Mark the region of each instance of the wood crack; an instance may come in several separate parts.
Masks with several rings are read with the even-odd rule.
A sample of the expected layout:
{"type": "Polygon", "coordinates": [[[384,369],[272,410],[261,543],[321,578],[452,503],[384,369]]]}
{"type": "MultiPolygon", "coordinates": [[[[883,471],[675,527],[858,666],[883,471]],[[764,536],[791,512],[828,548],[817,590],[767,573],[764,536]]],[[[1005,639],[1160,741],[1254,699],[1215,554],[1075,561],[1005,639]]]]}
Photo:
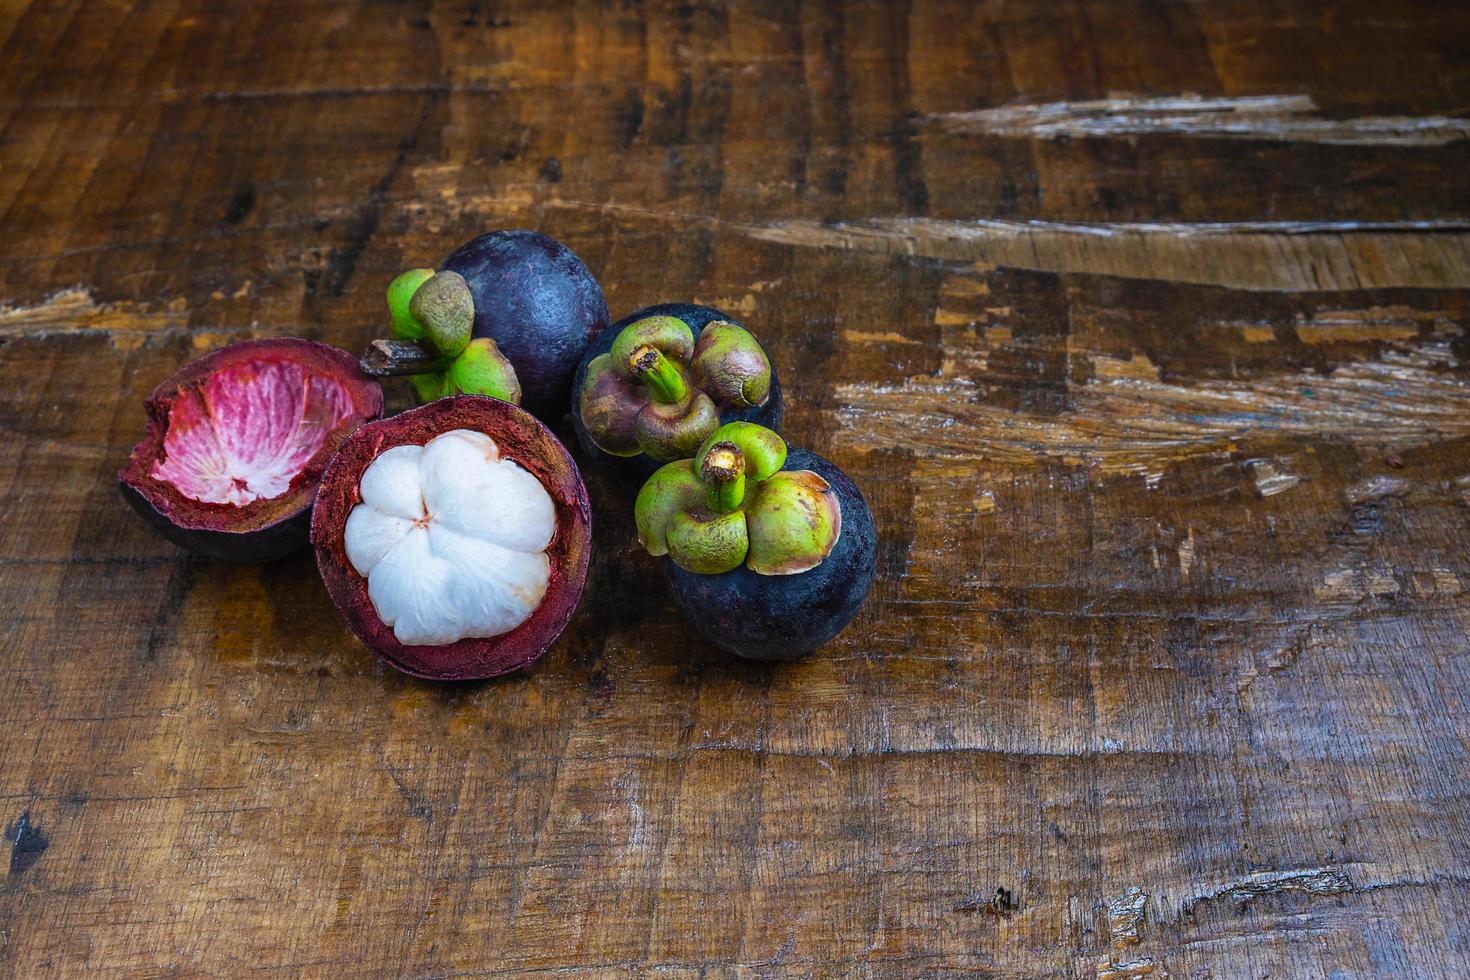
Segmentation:
{"type": "Polygon", "coordinates": [[[1107,99],[1009,105],[986,109],[930,114],[925,120],[953,134],[1044,139],[1165,136],[1314,143],[1351,146],[1437,147],[1470,138],[1470,120],[1441,116],[1363,116],[1324,119],[1312,98],[1306,95],[1270,95],[1229,98],[1184,95],[1171,97],[1116,97],[1107,99]]]}
{"type": "Polygon", "coordinates": [[[830,223],[798,219],[746,227],[746,234],[758,240],[792,246],[887,254],[1061,273],[1074,273],[1217,285],[1247,290],[1313,292],[1327,290],[1407,287],[1460,288],[1470,286],[1470,222],[1458,218],[1430,221],[1306,221],[1077,223],[1030,220],[906,218],[874,218],[830,223]],[[1383,257],[1401,251],[1408,260],[1389,262],[1383,257]],[[1197,247],[1201,239],[1209,239],[1209,249],[1197,247]]]}

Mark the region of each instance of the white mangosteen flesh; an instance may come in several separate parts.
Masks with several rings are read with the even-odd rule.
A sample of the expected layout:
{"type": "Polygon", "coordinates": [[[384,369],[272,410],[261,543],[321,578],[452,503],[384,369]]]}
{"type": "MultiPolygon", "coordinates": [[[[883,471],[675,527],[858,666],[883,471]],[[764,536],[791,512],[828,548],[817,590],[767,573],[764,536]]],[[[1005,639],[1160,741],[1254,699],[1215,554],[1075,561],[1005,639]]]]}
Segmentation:
{"type": "Polygon", "coordinates": [[[369,464],[358,485],[362,502],[352,509],[345,526],[345,552],[354,569],[367,579],[369,598],[377,615],[404,645],[443,645],[463,639],[501,636],[523,623],[544,600],[551,567],[546,552],[557,530],[553,499],[539,481],[513,460],[502,458],[495,442],[485,434],[463,428],[443,433],[422,446],[402,445],[387,449],[369,464]]]}
{"type": "Polygon", "coordinates": [[[285,494],[334,429],[354,412],[353,399],[346,386],[334,378],[314,375],[292,362],[265,360],[237,365],[214,373],[196,387],[181,392],[169,411],[163,458],[153,464],[150,476],[173,485],[184,496],[202,503],[240,506],[285,494]]]}

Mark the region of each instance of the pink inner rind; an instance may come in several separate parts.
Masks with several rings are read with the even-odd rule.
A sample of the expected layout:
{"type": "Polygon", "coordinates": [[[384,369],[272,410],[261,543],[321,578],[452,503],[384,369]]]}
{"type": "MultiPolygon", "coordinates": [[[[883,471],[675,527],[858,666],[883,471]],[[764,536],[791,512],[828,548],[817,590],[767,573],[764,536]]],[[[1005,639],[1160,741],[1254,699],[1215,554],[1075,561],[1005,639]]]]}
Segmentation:
{"type": "Polygon", "coordinates": [[[335,378],[313,374],[291,361],[259,359],[228,366],[208,376],[203,382],[180,391],[169,409],[162,458],[152,465],[150,475],[173,486],[182,495],[196,502],[239,506],[284,495],[319,450],[330,433],[355,413],[350,390],[335,378]]]}

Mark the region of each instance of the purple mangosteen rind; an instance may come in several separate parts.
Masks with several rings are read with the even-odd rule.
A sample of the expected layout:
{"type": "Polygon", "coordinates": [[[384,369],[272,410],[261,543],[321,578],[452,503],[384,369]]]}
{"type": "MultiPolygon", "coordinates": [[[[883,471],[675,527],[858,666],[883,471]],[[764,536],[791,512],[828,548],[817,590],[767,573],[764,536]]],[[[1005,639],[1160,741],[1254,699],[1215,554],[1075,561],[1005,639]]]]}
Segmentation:
{"type": "Polygon", "coordinates": [[[147,430],[117,474],[121,496],[159,534],[180,547],[208,559],[241,563],[260,563],[278,559],[306,547],[309,542],[310,513],[318,483],[333,455],[357,427],[383,415],[383,394],[379,384],[362,373],[353,355],[329,345],[297,338],[269,338],[235,343],[189,362],[159,384],[146,399],[147,430]],[[338,382],[351,398],[352,412],[327,434],[319,448],[292,479],[284,493],[242,504],[211,503],[190,498],[173,484],[152,474],[154,467],[164,459],[171,412],[178,400],[220,372],[262,363],[289,363],[316,377],[329,377],[338,382]]]}
{"type": "MultiPolygon", "coordinates": [[[[571,411],[576,437],[588,460],[603,470],[630,483],[641,484],[666,462],[641,452],[631,455],[621,455],[604,450],[589,431],[581,409],[582,394],[588,383],[589,370],[596,359],[612,351],[614,344],[625,329],[642,320],[665,317],[677,319],[687,326],[696,345],[709,327],[728,324],[746,331],[759,345],[759,338],[738,320],[715,308],[686,303],[664,303],[641,308],[617,321],[592,342],[584,353],[572,383],[571,396],[571,411]]],[[[783,396],[778,372],[768,351],[760,349],[769,368],[769,382],[763,403],[754,405],[740,405],[727,401],[712,404],[714,420],[718,425],[734,421],[748,421],[778,431],[782,420],[783,396]]],[[[687,367],[683,372],[685,380],[693,381],[687,367]]]]}
{"type": "Polygon", "coordinates": [[[527,412],[507,402],[485,396],[461,395],[444,398],[359,429],[334,457],[323,476],[311,522],[311,535],[321,576],[331,598],[355,635],[387,665],[412,676],[435,680],[480,680],[531,667],[555,643],[575,612],[586,581],[592,549],[591,509],[584,483],[574,461],[552,431],[527,412]],[[554,502],[557,530],[546,550],[552,574],[543,600],[530,617],[506,634],[490,638],[470,638],[435,646],[402,644],[377,614],[368,594],[367,579],[353,568],[345,549],[345,526],[352,509],[361,502],[360,484],[366,468],[386,450],[398,445],[422,445],[437,436],[459,428],[487,434],[498,446],[503,458],[511,459],[538,479],[554,502]]]}
{"type": "Polygon", "coordinates": [[[459,394],[483,394],[520,404],[549,423],[560,420],[582,352],[607,326],[609,315],[601,287],[578,256],[563,243],[531,230],[504,230],[484,234],[454,250],[437,270],[410,269],[393,280],[386,291],[392,338],[373,342],[361,363],[373,376],[409,375],[417,396],[423,402],[459,394]]]}
{"type": "Polygon", "coordinates": [[[877,536],[871,512],[858,488],[839,467],[813,452],[789,448],[782,471],[805,471],[821,477],[835,494],[842,513],[841,533],[832,549],[818,565],[798,574],[762,575],[743,565],[717,575],[686,571],[665,555],[664,570],[670,594],[680,611],[707,641],[728,652],[751,660],[776,661],[798,658],[829,642],[851,622],[865,601],[876,574],[877,536]]]}

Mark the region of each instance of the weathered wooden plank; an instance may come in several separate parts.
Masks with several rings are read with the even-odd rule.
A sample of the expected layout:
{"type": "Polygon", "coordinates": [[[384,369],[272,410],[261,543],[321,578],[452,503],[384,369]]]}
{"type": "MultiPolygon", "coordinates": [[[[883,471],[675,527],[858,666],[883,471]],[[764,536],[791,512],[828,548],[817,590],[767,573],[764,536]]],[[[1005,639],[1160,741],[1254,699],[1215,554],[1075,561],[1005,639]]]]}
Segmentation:
{"type": "Polygon", "coordinates": [[[0,973],[575,975],[1437,976],[1466,974],[1470,521],[1467,192],[1470,11],[1452,5],[1068,3],[252,4],[0,3],[0,10],[0,659],[0,973]],[[112,475],[141,429],[144,395],[183,360],[238,338],[296,334],[357,348],[376,327],[385,280],[491,226],[530,225],[569,241],[601,279],[616,313],[671,297],[720,304],[760,330],[788,383],[787,435],[836,459],[864,487],[883,535],[879,583],[857,623],[817,657],[774,669],[729,661],[679,622],[633,538],[626,493],[591,476],[598,549],[585,601],[563,640],[529,676],[475,685],[424,685],[379,668],[338,621],[306,555],[255,568],[194,561],[153,536],[118,502],[112,475]]]}

